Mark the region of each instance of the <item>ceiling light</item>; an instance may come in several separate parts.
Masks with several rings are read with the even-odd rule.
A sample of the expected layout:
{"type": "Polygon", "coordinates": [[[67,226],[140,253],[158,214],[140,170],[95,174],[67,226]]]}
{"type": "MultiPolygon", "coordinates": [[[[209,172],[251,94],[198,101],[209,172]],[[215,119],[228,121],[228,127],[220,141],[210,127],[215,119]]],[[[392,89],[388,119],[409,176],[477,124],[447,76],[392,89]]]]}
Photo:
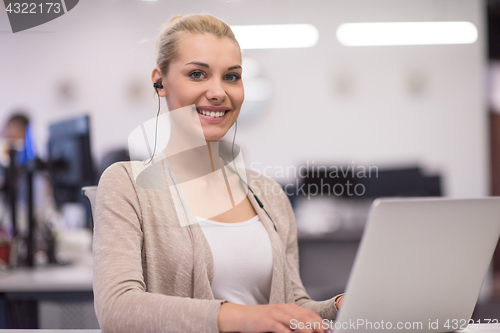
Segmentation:
{"type": "Polygon", "coordinates": [[[305,48],[314,46],[318,40],[318,30],[313,25],[307,24],[287,24],[285,25],[251,25],[231,26],[232,29],[242,49],[259,49],[282,48],[305,48]]]}
{"type": "Polygon", "coordinates": [[[348,23],[340,25],[335,33],[340,43],[347,46],[416,45],[464,44],[469,44],[473,43],[477,40],[478,34],[476,26],[470,22],[381,22],[377,23],[348,23]]]}

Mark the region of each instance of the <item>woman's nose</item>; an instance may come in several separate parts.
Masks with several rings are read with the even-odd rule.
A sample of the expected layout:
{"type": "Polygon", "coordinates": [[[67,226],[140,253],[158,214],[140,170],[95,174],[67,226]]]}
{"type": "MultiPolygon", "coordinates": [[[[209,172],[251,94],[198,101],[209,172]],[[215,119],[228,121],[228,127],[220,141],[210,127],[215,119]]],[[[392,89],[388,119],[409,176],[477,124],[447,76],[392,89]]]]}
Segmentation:
{"type": "Polygon", "coordinates": [[[223,84],[220,80],[214,79],[209,82],[209,85],[206,94],[207,99],[214,101],[220,102],[224,102],[224,101],[227,96],[226,92],[224,88],[223,84]]]}

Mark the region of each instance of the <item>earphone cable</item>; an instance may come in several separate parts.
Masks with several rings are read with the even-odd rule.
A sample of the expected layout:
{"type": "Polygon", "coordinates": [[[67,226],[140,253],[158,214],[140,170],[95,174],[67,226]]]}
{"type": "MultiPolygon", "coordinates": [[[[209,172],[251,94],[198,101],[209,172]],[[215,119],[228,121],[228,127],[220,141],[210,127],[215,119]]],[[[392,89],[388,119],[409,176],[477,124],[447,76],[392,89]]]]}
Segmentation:
{"type": "Polygon", "coordinates": [[[155,128],[155,139],[153,152],[149,161],[145,163],[148,164],[152,161],[156,151],[157,141],[157,135],[158,121],[160,110],[160,105],[161,105],[160,101],[160,97],[158,91],[158,89],[155,85],[154,89],[155,88],[158,99],[158,109],[156,117],[155,128]]]}
{"type": "MultiPolygon", "coordinates": [[[[249,186],[242,178],[239,174],[235,165],[234,148],[235,140],[237,129],[237,121],[236,119],[235,125],[235,129],[233,139],[231,153],[232,151],[233,167],[235,172],[239,178],[245,185],[252,194],[261,209],[263,209],[266,214],[269,218],[273,224],[275,231],[278,232],[277,228],[274,222],[262,203],[249,186]]],[[[227,165],[227,161],[226,161],[221,157],[224,161],[227,165]]]]}

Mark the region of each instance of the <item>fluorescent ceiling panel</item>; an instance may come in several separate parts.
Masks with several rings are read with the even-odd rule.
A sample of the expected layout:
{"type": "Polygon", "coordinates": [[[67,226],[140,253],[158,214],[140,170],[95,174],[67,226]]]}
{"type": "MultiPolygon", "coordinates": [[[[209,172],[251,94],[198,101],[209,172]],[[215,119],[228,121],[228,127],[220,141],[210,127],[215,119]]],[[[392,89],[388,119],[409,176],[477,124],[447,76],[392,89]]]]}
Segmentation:
{"type": "Polygon", "coordinates": [[[448,22],[391,22],[369,23],[348,23],[340,25],[335,33],[340,43],[346,46],[370,46],[393,45],[432,45],[455,44],[469,44],[474,43],[477,39],[478,33],[476,26],[470,22],[448,22]]]}
{"type": "Polygon", "coordinates": [[[260,49],[283,48],[305,48],[314,46],[317,43],[319,34],[317,29],[313,25],[307,24],[288,24],[284,25],[251,25],[231,26],[232,29],[242,49],[260,49]]]}

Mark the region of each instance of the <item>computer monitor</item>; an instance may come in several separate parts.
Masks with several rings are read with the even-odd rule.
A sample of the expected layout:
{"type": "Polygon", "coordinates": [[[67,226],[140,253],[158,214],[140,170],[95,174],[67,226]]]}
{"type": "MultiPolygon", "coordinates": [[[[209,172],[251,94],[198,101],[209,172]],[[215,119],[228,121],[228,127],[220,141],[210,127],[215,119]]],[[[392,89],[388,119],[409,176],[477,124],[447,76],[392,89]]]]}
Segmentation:
{"type": "Polygon", "coordinates": [[[76,202],[85,202],[81,192],[82,187],[96,184],[95,170],[91,152],[90,135],[90,120],[88,114],[70,119],[50,124],[49,129],[48,154],[48,167],[54,194],[55,201],[58,207],[65,203],[76,202]]]}

